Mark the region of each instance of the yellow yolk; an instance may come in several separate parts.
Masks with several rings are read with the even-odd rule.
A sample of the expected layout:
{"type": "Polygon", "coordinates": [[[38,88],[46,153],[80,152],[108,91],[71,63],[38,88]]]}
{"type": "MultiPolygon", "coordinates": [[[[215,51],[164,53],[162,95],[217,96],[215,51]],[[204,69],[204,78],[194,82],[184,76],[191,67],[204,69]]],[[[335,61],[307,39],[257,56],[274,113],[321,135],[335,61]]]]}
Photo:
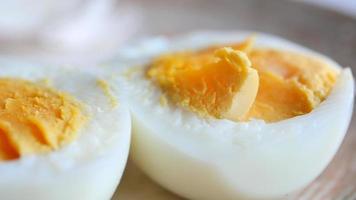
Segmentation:
{"type": "Polygon", "coordinates": [[[269,123],[308,113],[318,105],[327,97],[337,78],[337,71],[332,69],[328,64],[314,57],[282,50],[253,48],[254,37],[249,37],[244,42],[228,45],[232,48],[225,48],[221,46],[213,46],[194,52],[174,53],[157,57],[150,65],[148,71],[148,77],[156,82],[170,99],[179,104],[201,114],[238,121],[244,121],[252,119],[262,119],[269,123]]]}
{"type": "Polygon", "coordinates": [[[272,49],[254,49],[249,53],[249,57],[253,63],[253,67],[258,70],[260,79],[260,87],[255,102],[246,117],[246,119],[256,118],[271,122],[289,118],[310,112],[326,98],[335,83],[337,76],[337,72],[326,63],[317,58],[292,52],[272,49]]]}
{"type": "Polygon", "coordinates": [[[210,115],[219,118],[225,118],[237,120],[244,116],[249,110],[256,96],[258,87],[258,76],[256,70],[251,68],[251,64],[245,53],[228,48],[220,48],[211,55],[202,53],[189,53],[191,52],[171,54],[160,57],[153,61],[147,73],[150,78],[159,84],[164,91],[175,103],[188,108],[204,116],[210,115]]]}
{"type": "Polygon", "coordinates": [[[78,130],[82,127],[85,122],[86,118],[83,114],[81,109],[81,105],[69,95],[41,85],[28,81],[18,79],[6,78],[0,78],[0,160],[8,160],[20,158],[21,156],[48,152],[57,149],[63,145],[68,144],[76,138],[78,130]]]}

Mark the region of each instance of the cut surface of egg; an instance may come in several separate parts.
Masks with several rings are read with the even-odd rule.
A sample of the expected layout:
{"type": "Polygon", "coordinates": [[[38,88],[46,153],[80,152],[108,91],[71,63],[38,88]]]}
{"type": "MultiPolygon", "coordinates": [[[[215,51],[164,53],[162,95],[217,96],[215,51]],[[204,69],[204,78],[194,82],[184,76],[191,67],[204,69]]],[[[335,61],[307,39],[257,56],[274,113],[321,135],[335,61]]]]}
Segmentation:
{"type": "Polygon", "coordinates": [[[105,84],[106,74],[96,69],[96,73],[87,70],[39,65],[13,59],[0,59],[1,70],[0,75],[0,180],[0,199],[17,200],[48,200],[64,199],[73,200],[81,199],[96,200],[110,199],[117,186],[122,175],[128,154],[130,139],[131,123],[128,108],[120,104],[123,93],[117,85],[115,90],[105,84]]]}
{"type": "Polygon", "coordinates": [[[249,60],[243,51],[236,51],[231,48],[222,48],[217,50],[212,54],[203,54],[187,53],[167,55],[160,57],[152,63],[147,73],[150,78],[158,82],[161,86],[174,101],[181,105],[192,108],[202,115],[212,115],[219,118],[224,117],[231,119],[238,119],[242,117],[246,114],[253,103],[257,93],[259,81],[257,71],[252,68],[249,60]]]}
{"type": "MultiPolygon", "coordinates": [[[[156,38],[122,49],[118,58],[128,66],[136,65],[123,73],[128,88],[133,124],[132,158],[144,172],[164,187],[182,196],[193,199],[271,199],[282,198],[303,188],[320,174],[335,154],[347,130],[351,118],[354,94],[354,82],[350,69],[345,69],[328,58],[301,46],[277,37],[260,33],[256,35],[254,45],[249,44],[254,40],[249,38],[252,32],[198,32],[172,38],[156,38]],[[252,96],[255,81],[245,82],[251,75],[240,73],[245,68],[258,72],[258,92],[252,96]],[[239,95],[252,95],[244,100],[247,111],[239,113],[233,105],[239,95]],[[245,63],[231,61],[240,51],[246,56],[245,63]],[[219,69],[227,73],[219,73],[219,69]]],[[[245,56],[240,56],[240,61],[244,60],[245,56]]]]}

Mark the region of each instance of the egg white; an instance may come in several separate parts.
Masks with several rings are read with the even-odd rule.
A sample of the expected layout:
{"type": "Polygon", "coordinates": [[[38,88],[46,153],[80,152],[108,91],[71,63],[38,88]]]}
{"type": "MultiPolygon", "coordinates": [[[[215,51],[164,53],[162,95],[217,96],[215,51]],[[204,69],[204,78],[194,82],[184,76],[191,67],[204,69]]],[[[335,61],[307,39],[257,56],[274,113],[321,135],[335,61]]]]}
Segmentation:
{"type": "Polygon", "coordinates": [[[131,156],[138,166],[153,179],[166,188],[182,196],[192,199],[273,199],[283,197],[304,187],[319,175],[331,160],[341,143],[347,130],[351,118],[354,94],[354,82],[350,69],[344,69],[335,62],[328,58],[304,47],[274,36],[258,33],[255,46],[262,47],[270,47],[306,53],[323,59],[340,72],[338,80],[327,99],[310,113],[278,122],[272,123],[266,123],[261,120],[253,120],[248,123],[214,119],[203,119],[190,112],[171,104],[164,106],[160,105],[160,98],[162,94],[159,88],[144,77],[143,66],[160,53],[190,49],[197,49],[216,44],[221,44],[242,41],[253,32],[197,32],[172,38],[160,37],[146,40],[121,49],[116,59],[112,64],[113,69],[141,65],[141,70],[130,77],[126,75],[129,102],[133,122],[133,130],[131,156]]]}
{"type": "Polygon", "coordinates": [[[91,72],[83,69],[71,69],[63,67],[56,67],[33,64],[23,61],[18,61],[14,59],[0,58],[0,77],[13,77],[36,81],[43,79],[49,80],[51,87],[70,94],[84,104],[84,111],[89,119],[79,133],[79,137],[70,144],[50,153],[23,157],[17,160],[0,162],[0,199],[13,200],[77,200],[81,199],[90,200],[101,200],[110,199],[121,178],[127,159],[130,141],[131,123],[129,112],[122,99],[120,87],[114,92],[119,102],[119,106],[113,108],[103,90],[97,86],[96,81],[100,78],[105,79],[105,74],[100,71],[91,72]]]}

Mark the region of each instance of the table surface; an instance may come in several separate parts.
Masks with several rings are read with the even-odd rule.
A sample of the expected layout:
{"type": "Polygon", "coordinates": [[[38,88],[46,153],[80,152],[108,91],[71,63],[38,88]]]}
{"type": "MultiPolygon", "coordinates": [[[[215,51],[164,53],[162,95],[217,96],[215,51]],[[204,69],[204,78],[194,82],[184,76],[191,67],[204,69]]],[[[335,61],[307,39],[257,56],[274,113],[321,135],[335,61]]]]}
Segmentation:
{"type": "MultiPolygon", "coordinates": [[[[219,2],[210,0],[206,1],[190,1],[186,0],[176,1],[166,1],[162,0],[144,1],[130,0],[131,4],[142,10],[143,22],[135,37],[159,34],[172,34],[183,33],[188,31],[205,29],[230,30],[243,29],[260,31],[275,34],[309,47],[331,57],[344,66],[350,66],[356,72],[356,20],[335,12],[299,3],[279,0],[271,1],[261,1],[257,0],[241,1],[224,0],[219,2]]],[[[342,145],[334,159],[328,167],[313,183],[290,199],[343,199],[347,200],[356,199],[356,119],[354,115],[351,125],[342,145]]],[[[129,161],[121,183],[112,200],[159,199],[173,200],[181,198],[167,191],[149,179],[130,161],[129,161]]]]}

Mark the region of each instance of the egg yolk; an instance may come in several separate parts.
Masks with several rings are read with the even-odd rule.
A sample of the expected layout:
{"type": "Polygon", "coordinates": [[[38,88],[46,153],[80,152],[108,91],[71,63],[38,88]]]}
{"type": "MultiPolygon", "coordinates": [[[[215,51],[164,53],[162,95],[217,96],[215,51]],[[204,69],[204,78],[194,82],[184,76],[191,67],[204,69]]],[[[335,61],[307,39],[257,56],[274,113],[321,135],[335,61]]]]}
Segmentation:
{"type": "Polygon", "coordinates": [[[250,52],[249,57],[252,62],[254,67],[258,70],[260,78],[260,87],[254,104],[245,118],[249,119],[253,118],[262,119],[269,122],[277,121],[308,113],[321,103],[327,97],[336,81],[337,75],[337,71],[333,69],[326,63],[314,57],[303,55],[298,53],[272,49],[255,49],[250,52]]]}
{"type": "Polygon", "coordinates": [[[246,121],[252,119],[261,119],[267,122],[273,122],[308,113],[323,101],[329,93],[337,78],[337,71],[333,69],[326,63],[317,58],[298,53],[274,49],[253,48],[254,37],[249,37],[244,42],[223,46],[214,46],[193,52],[184,52],[167,54],[158,57],[150,64],[147,73],[148,77],[160,86],[164,93],[174,102],[195,112],[220,118],[225,118],[237,121],[246,121]]]}
{"type": "Polygon", "coordinates": [[[5,78],[0,78],[0,161],[16,159],[21,157],[21,156],[48,152],[57,149],[63,145],[68,144],[76,138],[78,130],[84,125],[86,118],[82,111],[80,103],[69,95],[41,85],[37,83],[19,79],[5,78]]]}
{"type": "Polygon", "coordinates": [[[247,113],[253,102],[257,93],[258,87],[258,76],[257,71],[252,68],[250,62],[245,53],[228,48],[221,48],[216,50],[213,54],[197,53],[190,52],[166,55],[158,58],[151,65],[147,73],[150,78],[156,81],[173,101],[183,106],[191,109],[204,116],[209,115],[219,118],[239,119],[247,113]]]}

